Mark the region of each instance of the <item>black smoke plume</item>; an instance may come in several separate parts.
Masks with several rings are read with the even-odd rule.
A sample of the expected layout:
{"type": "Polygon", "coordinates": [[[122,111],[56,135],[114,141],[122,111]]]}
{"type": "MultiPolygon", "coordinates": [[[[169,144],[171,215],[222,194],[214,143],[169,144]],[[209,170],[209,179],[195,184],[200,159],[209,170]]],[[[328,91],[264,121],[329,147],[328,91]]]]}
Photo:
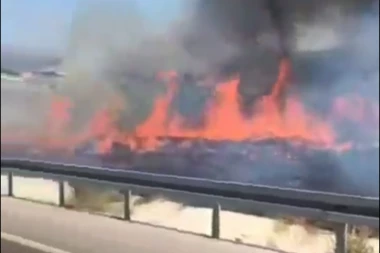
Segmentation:
{"type": "MultiPolygon", "coordinates": [[[[280,60],[287,56],[291,61],[294,71],[295,82],[293,86],[306,93],[312,90],[313,96],[327,98],[326,93],[338,86],[343,88],[342,80],[346,72],[360,76],[373,76],[373,72],[378,73],[378,58],[365,66],[362,62],[358,63],[357,59],[364,57],[351,52],[364,45],[363,41],[373,41],[373,32],[368,32],[363,36],[363,27],[359,24],[363,16],[373,15],[368,27],[374,31],[373,27],[378,23],[377,1],[369,0],[291,0],[287,1],[275,0],[197,0],[187,4],[178,19],[157,30],[140,14],[137,7],[130,1],[86,1],[74,21],[72,41],[67,62],[70,82],[76,87],[75,95],[81,104],[85,104],[78,118],[82,118],[104,101],[107,93],[124,94],[126,105],[124,116],[124,127],[131,129],[150,114],[154,98],[166,88],[155,79],[159,71],[174,70],[180,74],[180,80],[190,80],[186,76],[191,76],[193,88],[180,89],[178,101],[183,101],[190,96],[200,96],[190,100],[202,105],[207,98],[196,84],[209,75],[222,79],[240,75],[239,90],[243,107],[249,108],[257,99],[270,92],[278,74],[280,60]],[[83,99],[89,95],[92,99],[83,99]]],[[[187,105],[176,105],[186,115],[191,108],[182,109],[187,105]]],[[[372,59],[377,53],[370,53],[372,59]]],[[[324,101],[318,104],[329,104],[324,101]]]]}

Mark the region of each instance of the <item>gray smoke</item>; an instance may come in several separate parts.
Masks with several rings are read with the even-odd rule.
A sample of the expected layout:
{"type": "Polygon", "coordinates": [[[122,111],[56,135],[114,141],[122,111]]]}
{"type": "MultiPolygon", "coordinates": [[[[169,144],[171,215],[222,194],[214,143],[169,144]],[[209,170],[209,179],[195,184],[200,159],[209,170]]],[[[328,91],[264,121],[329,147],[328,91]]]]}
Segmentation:
{"type": "MultiPolygon", "coordinates": [[[[284,48],[290,56],[294,66],[298,86],[306,96],[325,96],[326,90],[339,90],[346,71],[353,69],[360,76],[364,73],[370,72],[378,66],[378,60],[356,61],[377,55],[374,51],[369,51],[365,57],[362,49],[372,50],[373,45],[364,45],[363,43],[374,43],[373,32],[364,32],[362,28],[363,17],[368,16],[371,11],[375,13],[369,20],[370,26],[379,19],[372,0],[361,1],[357,0],[311,1],[292,0],[288,1],[248,0],[197,0],[187,4],[178,17],[163,27],[158,28],[139,12],[138,5],[133,1],[97,1],[83,1],[74,22],[72,38],[66,63],[71,91],[81,108],[77,114],[81,121],[106,102],[108,94],[124,94],[127,106],[123,115],[124,128],[132,129],[149,115],[154,98],[165,89],[164,85],[156,80],[157,72],[174,70],[181,74],[190,74],[194,83],[209,74],[222,78],[238,74],[241,78],[240,89],[243,104],[250,105],[259,97],[269,92],[277,76],[279,64],[284,48]]],[[[194,90],[192,97],[204,93],[194,90]]]]}

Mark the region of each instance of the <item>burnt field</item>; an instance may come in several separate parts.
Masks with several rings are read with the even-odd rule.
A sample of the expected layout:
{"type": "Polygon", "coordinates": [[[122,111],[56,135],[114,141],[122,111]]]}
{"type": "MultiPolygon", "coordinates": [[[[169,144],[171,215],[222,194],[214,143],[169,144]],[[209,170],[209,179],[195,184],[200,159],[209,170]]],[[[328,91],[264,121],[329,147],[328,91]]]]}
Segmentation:
{"type": "Polygon", "coordinates": [[[45,151],[18,145],[2,145],[2,157],[15,157],[46,160],[50,161],[71,163],[112,168],[124,170],[132,170],[162,174],[211,179],[265,185],[277,187],[285,187],[308,190],[377,197],[379,186],[379,152],[378,147],[357,147],[344,151],[336,151],[316,148],[300,143],[292,143],[288,141],[271,140],[256,142],[247,142],[235,143],[226,141],[222,142],[200,140],[166,139],[159,150],[152,151],[136,152],[123,146],[114,145],[111,153],[102,156],[91,151],[90,145],[76,150],[74,155],[65,155],[58,151],[45,151]]]}

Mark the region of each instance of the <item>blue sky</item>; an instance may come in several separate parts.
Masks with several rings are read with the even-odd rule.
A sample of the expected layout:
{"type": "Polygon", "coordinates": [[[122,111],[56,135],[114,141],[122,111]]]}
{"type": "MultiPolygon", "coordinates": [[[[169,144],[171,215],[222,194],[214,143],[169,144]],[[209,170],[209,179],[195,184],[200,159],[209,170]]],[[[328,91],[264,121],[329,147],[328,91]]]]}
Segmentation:
{"type": "Polygon", "coordinates": [[[1,41],[2,45],[10,45],[17,48],[21,48],[34,49],[38,50],[43,49],[49,51],[60,51],[66,42],[67,37],[73,12],[76,5],[76,0],[1,0],[1,41]]]}
{"type": "MultiPolygon", "coordinates": [[[[66,47],[70,30],[70,26],[72,18],[75,13],[76,7],[82,0],[1,0],[1,41],[2,45],[9,45],[13,47],[39,51],[62,53],[66,47]]],[[[171,19],[178,11],[181,4],[181,0],[131,0],[136,2],[139,9],[145,17],[153,18],[154,22],[164,22],[171,19]]],[[[120,1],[132,1],[130,0],[117,0],[120,1]]]]}

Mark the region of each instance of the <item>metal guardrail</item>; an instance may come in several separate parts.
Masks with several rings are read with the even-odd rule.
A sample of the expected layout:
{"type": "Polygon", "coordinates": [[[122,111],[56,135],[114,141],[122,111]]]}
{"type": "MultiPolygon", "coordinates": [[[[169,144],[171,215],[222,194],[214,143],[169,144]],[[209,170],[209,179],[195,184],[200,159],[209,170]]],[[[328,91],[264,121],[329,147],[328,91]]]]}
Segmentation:
{"type": "Polygon", "coordinates": [[[154,195],[161,194],[168,197],[183,198],[201,203],[213,207],[210,237],[220,239],[220,213],[222,208],[233,207],[237,210],[269,214],[277,214],[303,217],[321,221],[327,221],[334,224],[336,237],[336,253],[347,253],[348,225],[363,225],[379,229],[379,199],[375,198],[351,196],[317,192],[278,188],[218,181],[152,174],[70,164],[64,164],[42,161],[7,158],[1,158],[2,173],[8,173],[8,195],[13,197],[13,175],[31,173],[35,176],[57,180],[59,184],[59,191],[58,200],[59,206],[65,207],[64,181],[75,183],[94,183],[119,189],[124,194],[124,219],[131,221],[131,194],[149,194],[154,195]]]}

